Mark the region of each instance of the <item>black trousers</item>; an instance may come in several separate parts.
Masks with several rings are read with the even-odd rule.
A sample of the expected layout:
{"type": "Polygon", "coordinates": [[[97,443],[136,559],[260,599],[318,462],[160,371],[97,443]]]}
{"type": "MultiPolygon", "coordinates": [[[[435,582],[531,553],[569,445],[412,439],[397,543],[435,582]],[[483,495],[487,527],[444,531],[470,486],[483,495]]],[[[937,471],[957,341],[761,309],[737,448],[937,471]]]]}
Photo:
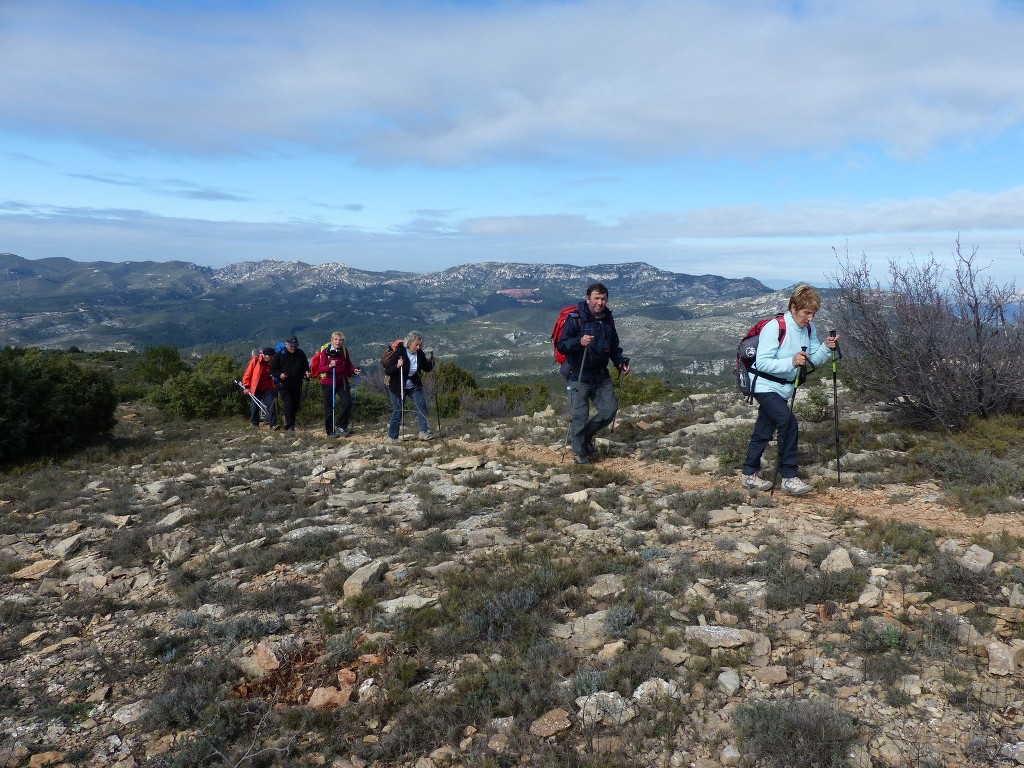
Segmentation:
{"type": "Polygon", "coordinates": [[[294,428],[296,415],[301,405],[302,393],[302,383],[298,386],[281,384],[278,391],[281,397],[284,426],[286,430],[294,428]]]}
{"type": "Polygon", "coordinates": [[[337,382],[333,389],[334,398],[332,395],[332,384],[321,385],[324,408],[324,418],[325,430],[328,435],[332,435],[336,428],[340,430],[348,430],[351,417],[351,395],[348,380],[337,382]]]}

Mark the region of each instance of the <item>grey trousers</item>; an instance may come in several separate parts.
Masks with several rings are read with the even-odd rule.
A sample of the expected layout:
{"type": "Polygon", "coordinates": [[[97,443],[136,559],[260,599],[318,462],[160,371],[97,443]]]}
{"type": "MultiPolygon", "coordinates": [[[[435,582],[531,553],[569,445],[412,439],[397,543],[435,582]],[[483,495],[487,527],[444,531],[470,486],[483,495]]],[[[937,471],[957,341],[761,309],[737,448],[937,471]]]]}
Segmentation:
{"type": "Polygon", "coordinates": [[[606,378],[602,382],[593,384],[577,382],[569,382],[569,396],[572,404],[569,429],[572,448],[576,456],[587,456],[586,444],[602,429],[611,423],[617,411],[618,403],[611,378],[606,378]],[[591,418],[590,414],[590,405],[592,401],[597,412],[591,418]]]}

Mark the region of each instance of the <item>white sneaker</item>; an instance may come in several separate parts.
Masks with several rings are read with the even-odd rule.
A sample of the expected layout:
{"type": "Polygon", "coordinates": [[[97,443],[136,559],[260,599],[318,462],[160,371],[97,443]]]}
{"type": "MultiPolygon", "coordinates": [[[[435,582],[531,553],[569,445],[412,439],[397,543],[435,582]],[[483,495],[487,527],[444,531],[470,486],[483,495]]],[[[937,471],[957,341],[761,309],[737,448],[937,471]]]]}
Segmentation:
{"type": "Polygon", "coordinates": [[[804,482],[798,477],[785,478],[782,482],[782,489],[786,492],[795,495],[802,495],[808,493],[813,490],[814,487],[804,482]]]}
{"type": "Polygon", "coordinates": [[[773,487],[774,483],[763,478],[759,472],[749,475],[744,475],[743,482],[743,487],[749,490],[762,491],[770,490],[773,487]]]}
{"type": "Polygon", "coordinates": [[[418,435],[419,440],[427,441],[435,439],[435,434],[430,431],[421,431],[418,435]]]}

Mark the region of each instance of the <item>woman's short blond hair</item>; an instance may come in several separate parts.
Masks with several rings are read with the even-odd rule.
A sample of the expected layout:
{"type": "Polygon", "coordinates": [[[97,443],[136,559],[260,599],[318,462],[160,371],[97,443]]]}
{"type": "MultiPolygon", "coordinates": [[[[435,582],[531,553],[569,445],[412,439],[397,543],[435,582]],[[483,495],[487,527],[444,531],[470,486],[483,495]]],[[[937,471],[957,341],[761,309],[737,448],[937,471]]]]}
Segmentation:
{"type": "Polygon", "coordinates": [[[791,296],[789,306],[790,310],[809,310],[815,312],[819,310],[822,303],[821,295],[812,287],[808,285],[800,285],[794,291],[791,296]]]}

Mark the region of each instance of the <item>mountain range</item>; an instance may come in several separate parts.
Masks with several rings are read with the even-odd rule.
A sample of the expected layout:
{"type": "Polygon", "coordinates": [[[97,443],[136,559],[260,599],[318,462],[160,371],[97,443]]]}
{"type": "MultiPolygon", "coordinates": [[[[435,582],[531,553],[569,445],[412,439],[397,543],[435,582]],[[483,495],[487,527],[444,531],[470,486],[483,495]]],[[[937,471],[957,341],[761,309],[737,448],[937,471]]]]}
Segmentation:
{"type": "Polygon", "coordinates": [[[483,378],[552,373],[549,335],[560,307],[581,300],[588,284],[599,280],[607,286],[624,348],[639,373],[721,374],[729,367],[737,336],[758,317],[785,305],[786,291],[773,291],[756,279],[672,273],[641,262],[585,266],[507,263],[476,263],[425,274],[392,271],[370,272],[338,263],[311,265],[296,261],[252,261],[214,269],[186,262],[79,262],[62,258],[31,260],[9,253],[0,254],[0,343],[6,346],[130,351],[158,345],[174,345],[186,353],[226,352],[244,360],[253,347],[274,343],[295,332],[309,354],[336,329],[344,330],[355,359],[367,365],[377,358],[382,345],[417,328],[441,357],[454,356],[460,366],[483,378]]]}

